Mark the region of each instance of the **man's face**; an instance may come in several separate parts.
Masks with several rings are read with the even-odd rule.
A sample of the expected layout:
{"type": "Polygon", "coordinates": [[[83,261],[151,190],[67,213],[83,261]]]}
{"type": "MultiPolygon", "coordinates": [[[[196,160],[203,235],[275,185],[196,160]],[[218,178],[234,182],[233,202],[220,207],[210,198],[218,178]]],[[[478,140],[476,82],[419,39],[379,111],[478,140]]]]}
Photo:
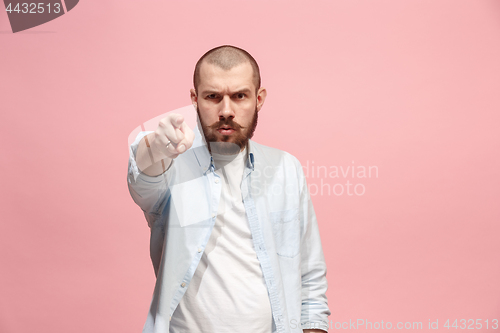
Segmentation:
{"type": "Polygon", "coordinates": [[[257,124],[257,114],[264,102],[266,94],[265,89],[261,88],[257,92],[253,79],[253,68],[247,61],[227,71],[214,65],[203,62],[200,68],[200,77],[197,95],[194,89],[191,90],[191,99],[197,110],[207,143],[219,142],[218,146],[227,146],[226,152],[231,152],[231,145],[242,150],[252,136],[257,124]],[[225,141],[229,144],[221,144],[225,141]]]}

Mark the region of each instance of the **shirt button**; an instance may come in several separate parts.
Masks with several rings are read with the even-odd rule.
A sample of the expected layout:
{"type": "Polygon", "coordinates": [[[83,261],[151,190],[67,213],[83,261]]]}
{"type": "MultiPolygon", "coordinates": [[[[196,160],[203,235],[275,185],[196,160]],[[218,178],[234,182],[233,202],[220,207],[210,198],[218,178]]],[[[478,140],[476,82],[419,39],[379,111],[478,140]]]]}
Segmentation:
{"type": "Polygon", "coordinates": [[[198,253],[201,253],[202,252],[202,248],[198,248],[198,253]]]}
{"type": "Polygon", "coordinates": [[[215,179],[215,183],[218,184],[219,183],[219,179],[215,179]]]}
{"type": "Polygon", "coordinates": [[[171,315],[169,319],[171,322],[171,315]]]}
{"type": "Polygon", "coordinates": [[[186,285],[186,283],[184,282],[180,285],[183,287],[187,286],[186,285]]]}
{"type": "Polygon", "coordinates": [[[215,218],[217,216],[214,214],[213,213],[212,218],[215,218]]]}

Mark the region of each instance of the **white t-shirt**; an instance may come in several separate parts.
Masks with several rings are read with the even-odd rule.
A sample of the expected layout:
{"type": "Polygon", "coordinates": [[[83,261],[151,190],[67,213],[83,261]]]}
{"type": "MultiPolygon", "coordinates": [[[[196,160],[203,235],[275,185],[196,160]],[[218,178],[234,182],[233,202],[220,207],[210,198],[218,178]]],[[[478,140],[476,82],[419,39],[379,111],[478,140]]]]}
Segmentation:
{"type": "Polygon", "coordinates": [[[170,333],[196,333],[200,332],[207,333],[241,332],[272,333],[272,317],[269,297],[258,258],[254,249],[251,234],[242,199],[240,188],[246,159],[246,148],[236,156],[212,154],[216,168],[216,172],[220,177],[222,184],[222,193],[215,224],[205,250],[188,288],[172,316],[170,324],[170,333]]]}

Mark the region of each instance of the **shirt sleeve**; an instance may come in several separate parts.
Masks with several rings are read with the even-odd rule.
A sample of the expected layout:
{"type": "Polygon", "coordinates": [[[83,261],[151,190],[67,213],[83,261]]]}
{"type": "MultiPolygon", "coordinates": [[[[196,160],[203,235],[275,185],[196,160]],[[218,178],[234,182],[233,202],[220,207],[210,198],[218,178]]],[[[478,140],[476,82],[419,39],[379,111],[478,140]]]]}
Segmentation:
{"type": "Polygon", "coordinates": [[[314,209],[307,186],[306,179],[300,162],[296,159],[296,165],[301,189],[300,194],[300,206],[299,211],[301,223],[304,227],[301,243],[301,256],[302,296],[301,323],[302,329],[320,329],[328,332],[329,325],[328,317],[331,313],[329,309],[326,294],[327,289],[326,266],[318,226],[314,209]]]}
{"type": "Polygon", "coordinates": [[[138,168],[135,160],[138,146],[141,139],[152,131],[140,132],[135,140],[129,147],[129,157],[127,181],[130,194],[135,203],[140,207],[143,212],[151,231],[150,246],[150,255],[155,273],[157,276],[163,251],[165,231],[165,218],[162,214],[164,208],[169,198],[169,192],[167,184],[172,180],[175,161],[174,159],[168,168],[163,174],[153,177],[142,173],[138,168]]]}

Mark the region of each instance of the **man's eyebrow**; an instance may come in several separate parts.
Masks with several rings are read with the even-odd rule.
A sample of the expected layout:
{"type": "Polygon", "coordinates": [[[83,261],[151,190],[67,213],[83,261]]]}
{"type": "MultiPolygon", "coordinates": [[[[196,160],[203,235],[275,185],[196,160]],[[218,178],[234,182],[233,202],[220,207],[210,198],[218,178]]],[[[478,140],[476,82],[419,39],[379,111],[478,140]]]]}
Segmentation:
{"type": "Polygon", "coordinates": [[[232,94],[246,93],[247,94],[251,92],[252,91],[248,88],[244,88],[239,90],[238,90],[232,94]]]}
{"type": "Polygon", "coordinates": [[[219,94],[219,92],[215,90],[203,90],[202,92],[201,90],[201,95],[212,94],[219,94]]]}
{"type": "MultiPolygon", "coordinates": [[[[201,95],[220,94],[221,92],[214,89],[209,89],[201,91],[201,95]]],[[[247,94],[251,93],[251,89],[249,88],[243,88],[230,93],[232,94],[230,95],[240,94],[238,93],[243,93],[247,94]]]]}

